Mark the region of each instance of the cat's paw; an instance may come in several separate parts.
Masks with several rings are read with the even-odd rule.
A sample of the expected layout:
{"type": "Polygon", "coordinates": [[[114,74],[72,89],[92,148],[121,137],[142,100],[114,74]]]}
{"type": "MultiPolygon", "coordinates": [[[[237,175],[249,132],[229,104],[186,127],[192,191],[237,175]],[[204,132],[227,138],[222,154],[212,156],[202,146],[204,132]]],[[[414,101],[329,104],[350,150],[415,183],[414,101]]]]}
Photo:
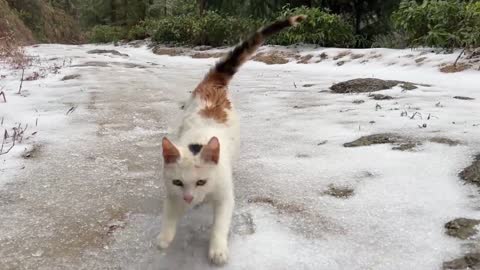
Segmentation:
{"type": "Polygon", "coordinates": [[[212,263],[218,266],[221,266],[225,264],[228,260],[228,249],[226,245],[219,246],[215,245],[215,246],[210,247],[209,254],[209,258],[211,262],[212,263]]]}
{"type": "Polygon", "coordinates": [[[173,237],[166,235],[162,233],[161,233],[157,236],[156,240],[156,244],[159,249],[164,249],[168,248],[173,239],[173,237]]]}

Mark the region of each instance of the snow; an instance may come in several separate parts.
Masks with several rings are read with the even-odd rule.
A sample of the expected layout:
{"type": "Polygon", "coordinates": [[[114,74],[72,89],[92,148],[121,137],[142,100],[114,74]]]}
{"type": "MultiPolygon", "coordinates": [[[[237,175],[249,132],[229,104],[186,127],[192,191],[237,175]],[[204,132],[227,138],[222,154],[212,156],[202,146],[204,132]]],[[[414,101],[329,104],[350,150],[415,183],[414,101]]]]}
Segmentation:
{"type": "MultiPolygon", "coordinates": [[[[440,269],[442,264],[463,254],[467,243],[445,235],[443,225],[456,217],[480,218],[477,189],[459,180],[458,172],[470,164],[473,155],[480,152],[480,99],[478,70],[447,74],[438,71],[438,64],[454,61],[456,55],[441,55],[422,51],[378,49],[359,50],[300,48],[301,55],[314,54],[310,64],[268,65],[251,61],[246,64],[232,81],[231,92],[242,121],[242,153],[234,172],[235,178],[236,207],[230,243],[230,261],[225,269],[440,269]],[[364,94],[336,94],[326,91],[334,83],[362,77],[401,80],[431,85],[405,92],[399,87],[378,92],[394,96],[393,100],[375,101],[364,94]],[[391,145],[376,145],[347,149],[342,145],[365,135],[392,132],[423,142],[413,151],[393,151],[391,145]],[[339,67],[332,58],[345,50],[352,54],[379,55],[362,64],[363,58],[353,59],[339,67]],[[354,193],[349,198],[338,198],[324,194],[331,186],[352,188],[354,193]],[[462,145],[454,146],[428,142],[431,137],[446,137],[461,141],[462,145]],[[454,99],[453,95],[476,98],[471,101],[454,99]],[[415,62],[418,57],[427,57],[422,65],[415,62]],[[315,63],[326,52],[328,59],[315,63]],[[361,104],[352,104],[355,99],[366,100],[361,104]],[[410,118],[416,111],[420,117],[410,118]],[[409,117],[401,116],[405,110],[409,117]]],[[[53,44],[27,48],[42,60],[26,70],[25,74],[56,64],[61,67],[58,74],[47,73],[45,78],[24,83],[25,97],[16,94],[21,73],[4,67],[0,71],[6,78],[1,82],[7,91],[7,103],[0,103],[0,117],[4,118],[3,128],[29,124],[28,133],[38,132],[0,157],[0,264],[10,269],[211,269],[206,258],[211,219],[209,207],[194,209],[183,219],[172,247],[162,253],[155,248],[153,241],[161,225],[161,199],[164,193],[160,176],[160,138],[178,124],[181,104],[216,59],[192,59],[186,56],[171,57],[154,55],[145,47],[98,45],[69,46],[53,44]],[[20,157],[25,149],[41,145],[39,156],[28,161],[20,157]],[[90,49],[115,49],[130,56],[87,54],[90,49]],[[61,81],[64,75],[81,74],[78,79],[61,81]],[[107,62],[109,67],[92,66],[91,62],[107,62]],[[77,108],[67,115],[71,107],[77,108]]],[[[262,47],[264,52],[283,49],[276,47],[262,47]]]]}

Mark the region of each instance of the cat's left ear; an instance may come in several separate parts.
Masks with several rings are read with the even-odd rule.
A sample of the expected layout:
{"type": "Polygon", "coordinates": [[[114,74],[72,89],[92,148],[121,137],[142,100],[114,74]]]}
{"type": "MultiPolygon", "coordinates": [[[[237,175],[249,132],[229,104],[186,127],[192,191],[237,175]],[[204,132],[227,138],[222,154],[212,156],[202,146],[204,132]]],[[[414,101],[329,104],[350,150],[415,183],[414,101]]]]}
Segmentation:
{"type": "Polygon", "coordinates": [[[165,164],[168,164],[176,162],[180,157],[180,153],[176,146],[168,139],[165,136],[162,141],[163,155],[165,164]]]}
{"type": "Polygon", "coordinates": [[[212,162],[216,164],[218,164],[220,152],[220,145],[219,141],[217,137],[212,137],[208,143],[203,148],[201,153],[201,157],[204,161],[208,162],[212,162]]]}

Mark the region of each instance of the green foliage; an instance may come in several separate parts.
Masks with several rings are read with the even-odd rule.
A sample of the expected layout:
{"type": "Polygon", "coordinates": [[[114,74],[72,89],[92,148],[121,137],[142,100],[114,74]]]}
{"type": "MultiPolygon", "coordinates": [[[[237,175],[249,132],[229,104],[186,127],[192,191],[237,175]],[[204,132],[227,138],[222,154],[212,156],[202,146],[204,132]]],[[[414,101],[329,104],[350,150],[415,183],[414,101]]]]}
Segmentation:
{"type": "Polygon", "coordinates": [[[376,48],[386,48],[403,49],[408,47],[406,36],[404,33],[400,32],[390,32],[390,33],[378,35],[374,36],[373,38],[371,47],[376,48]]]}
{"type": "Polygon", "coordinates": [[[178,16],[171,16],[161,19],[156,22],[157,29],[153,35],[153,40],[158,42],[167,43],[174,43],[192,45],[208,45],[215,46],[232,45],[236,43],[246,35],[253,31],[261,24],[258,20],[229,16],[224,16],[212,11],[210,11],[202,16],[193,14],[178,16]]]}
{"type": "Polygon", "coordinates": [[[286,45],[300,43],[317,44],[322,46],[347,47],[355,46],[356,40],[352,26],[340,16],[335,14],[331,14],[319,8],[313,8],[299,7],[301,8],[287,9],[283,11],[281,17],[285,17],[297,14],[303,14],[307,15],[307,19],[298,26],[281,33],[271,39],[270,43],[282,45],[286,45]]]}
{"type": "Polygon", "coordinates": [[[100,43],[115,42],[119,41],[123,39],[127,36],[127,32],[125,28],[123,27],[113,26],[103,25],[99,25],[94,27],[93,28],[89,34],[89,39],[91,42],[100,43]]]}
{"type": "Polygon", "coordinates": [[[415,1],[402,1],[399,8],[393,15],[393,20],[397,29],[405,31],[409,44],[413,46],[426,46],[447,48],[480,46],[480,13],[479,2],[474,2],[466,3],[462,1],[448,0],[427,0],[420,4],[415,1]]]}
{"type": "Polygon", "coordinates": [[[145,22],[140,22],[140,23],[136,25],[129,29],[127,36],[127,39],[130,40],[139,40],[144,39],[150,36],[147,30],[145,22]]]}

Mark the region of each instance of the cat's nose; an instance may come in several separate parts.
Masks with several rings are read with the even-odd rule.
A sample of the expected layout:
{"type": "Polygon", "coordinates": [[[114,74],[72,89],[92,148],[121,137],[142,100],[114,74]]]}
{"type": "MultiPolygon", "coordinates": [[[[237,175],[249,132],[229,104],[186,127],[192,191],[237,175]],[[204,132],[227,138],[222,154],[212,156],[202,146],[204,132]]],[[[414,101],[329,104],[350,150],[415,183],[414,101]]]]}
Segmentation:
{"type": "Polygon", "coordinates": [[[184,194],[183,198],[185,202],[186,202],[190,204],[192,202],[193,198],[194,197],[190,194],[184,194]]]}

